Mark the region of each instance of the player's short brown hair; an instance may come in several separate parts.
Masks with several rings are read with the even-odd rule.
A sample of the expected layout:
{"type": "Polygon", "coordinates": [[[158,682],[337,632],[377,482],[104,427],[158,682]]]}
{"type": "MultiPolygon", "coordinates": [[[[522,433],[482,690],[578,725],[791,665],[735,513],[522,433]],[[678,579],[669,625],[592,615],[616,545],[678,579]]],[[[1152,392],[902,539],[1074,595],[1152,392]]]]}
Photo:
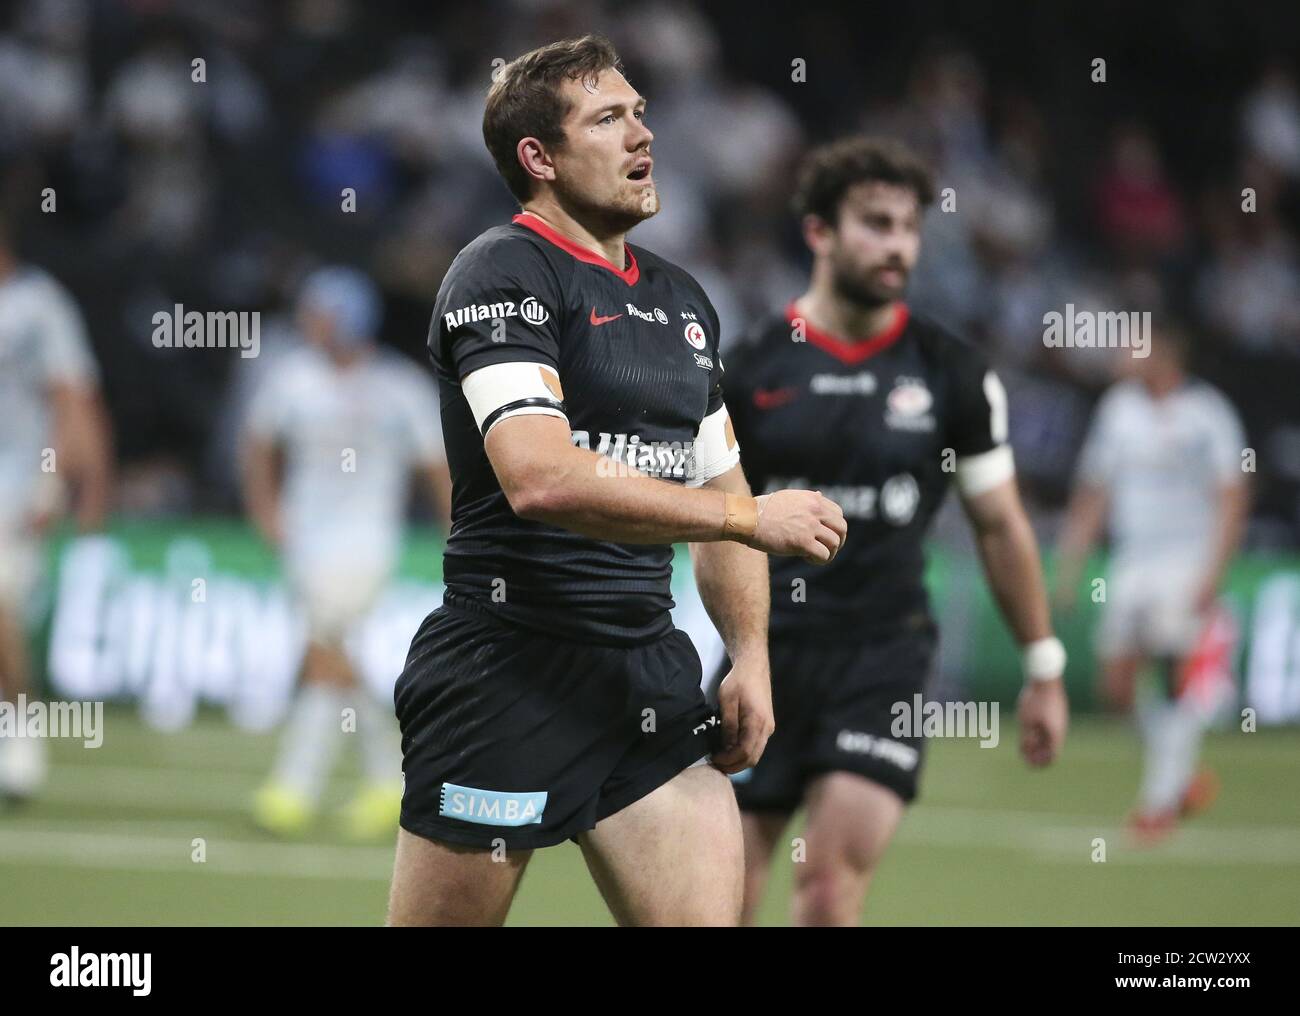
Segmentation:
{"type": "Polygon", "coordinates": [[[571,106],[562,96],[558,85],[565,79],[593,83],[601,72],[610,69],[622,72],[621,62],[612,43],[601,35],[589,34],[579,38],[563,40],[527,52],[503,67],[488,93],[483,120],[483,134],[486,145],[512,194],[523,204],[531,195],[531,179],[519,162],[515,149],[523,137],[535,137],[545,145],[559,148],[565,142],[562,126],[571,106]]]}
{"type": "Polygon", "coordinates": [[[856,136],[843,139],[815,148],[807,154],[800,168],[793,206],[796,215],[814,214],[833,226],[838,223],[840,204],[850,187],[863,182],[880,182],[907,187],[913,191],[921,208],[929,207],[934,198],[933,176],[927,164],[908,145],[893,139],[856,136]]]}

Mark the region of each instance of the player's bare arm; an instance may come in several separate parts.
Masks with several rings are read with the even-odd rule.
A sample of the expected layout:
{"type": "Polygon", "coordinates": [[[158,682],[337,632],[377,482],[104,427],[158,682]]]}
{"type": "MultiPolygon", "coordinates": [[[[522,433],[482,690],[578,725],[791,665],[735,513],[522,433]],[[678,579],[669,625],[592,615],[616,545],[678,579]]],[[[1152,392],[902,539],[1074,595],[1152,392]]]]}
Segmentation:
{"type": "Polygon", "coordinates": [[[107,512],[109,498],[111,450],[109,436],[110,430],[107,413],[97,389],[86,385],[60,383],[50,386],[50,400],[54,415],[56,439],[62,459],[61,468],[71,480],[72,511],[79,529],[84,532],[100,528],[107,512]]]}
{"type": "Polygon", "coordinates": [[[275,442],[263,437],[249,435],[244,442],[241,454],[241,477],[246,510],[261,536],[273,546],[279,546],[283,536],[280,519],[279,488],[279,453],[275,442]]]}
{"type": "MultiPolygon", "coordinates": [[[[1010,631],[1021,646],[1032,647],[1052,639],[1051,623],[1036,539],[1024,510],[1014,479],[1008,479],[987,491],[962,497],[963,506],[972,524],[984,573],[1010,631]]],[[[1068,705],[1060,669],[1054,674],[1037,674],[1027,679],[1018,707],[1021,730],[1021,751],[1027,762],[1040,767],[1053,761],[1063,744],[1068,722],[1068,705]]]]}
{"type": "Polygon", "coordinates": [[[1213,556],[1193,600],[1197,612],[1204,612],[1213,604],[1228,566],[1237,553],[1244,535],[1249,506],[1249,491],[1246,483],[1242,480],[1220,486],[1218,494],[1216,537],[1213,556]]]}
{"type": "Polygon", "coordinates": [[[500,421],[487,435],[484,448],[513,511],[520,517],[562,527],[593,538],[626,543],[663,543],[733,540],[772,554],[803,557],[821,565],[835,557],[847,529],[840,507],[815,491],[784,490],[759,498],[708,488],[691,489],[646,475],[592,451],[573,446],[567,424],[557,417],[522,416],[500,421]]]}
{"type": "Polygon", "coordinates": [[[1053,603],[1060,609],[1070,609],[1074,604],[1074,594],[1084,564],[1099,536],[1106,517],[1108,498],[1104,487],[1090,483],[1079,483],[1072,494],[1057,550],[1057,568],[1052,597],[1053,603]]]}
{"type": "MultiPolygon", "coordinates": [[[[733,667],[718,689],[725,748],[713,757],[713,764],[726,773],[738,772],[757,763],[774,728],[768,652],[768,621],[770,598],[767,557],[737,543],[714,541],[690,543],[696,583],[702,602],[722,638],[733,667]]],[[[742,496],[750,496],[750,489],[740,465],[707,482],[704,487],[742,496]]]]}
{"type": "Polygon", "coordinates": [[[972,525],[985,574],[1004,618],[1013,635],[1022,644],[1051,636],[1051,627],[1036,539],[1020,499],[1015,482],[1012,478],[980,494],[962,496],[962,505],[972,525]]]}

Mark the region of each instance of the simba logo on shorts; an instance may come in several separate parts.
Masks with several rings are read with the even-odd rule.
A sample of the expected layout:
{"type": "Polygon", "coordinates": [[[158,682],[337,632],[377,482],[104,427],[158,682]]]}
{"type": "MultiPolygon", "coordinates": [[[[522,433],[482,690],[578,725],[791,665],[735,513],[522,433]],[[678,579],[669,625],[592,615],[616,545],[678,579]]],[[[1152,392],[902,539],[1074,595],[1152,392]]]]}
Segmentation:
{"type": "Polygon", "coordinates": [[[540,823],[549,792],[501,792],[462,786],[444,782],[441,787],[439,815],[469,822],[502,826],[519,826],[540,823]]]}

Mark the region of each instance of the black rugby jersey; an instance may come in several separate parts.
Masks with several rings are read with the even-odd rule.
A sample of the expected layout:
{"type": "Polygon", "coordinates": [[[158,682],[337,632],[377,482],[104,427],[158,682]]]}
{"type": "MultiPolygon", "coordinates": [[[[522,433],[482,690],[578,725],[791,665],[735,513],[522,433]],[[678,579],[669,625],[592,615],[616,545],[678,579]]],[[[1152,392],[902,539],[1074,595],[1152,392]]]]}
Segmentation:
{"type": "Polygon", "coordinates": [[[727,352],[728,410],[739,442],[742,467],[756,495],[787,488],[817,489],[842,507],[849,528],[843,548],[827,566],[814,566],[797,557],[770,558],[773,635],[849,641],[929,609],[923,580],[923,537],[947,490],[956,459],[990,451],[1005,441],[1005,404],[996,378],[986,385],[987,363],[981,352],[899,305],[893,323],[882,334],[852,343],[803,324],[799,331],[793,305],[761,321],[727,352]]]}
{"type": "Polygon", "coordinates": [[[558,372],[572,442],[671,482],[684,483],[694,475],[694,440],[704,417],[722,407],[718,316],[700,286],[687,272],[642,248],[627,244],[623,271],[568,239],[532,215],[519,214],[508,224],[487,230],[459,253],[439,289],[428,342],[439,380],[443,431],[453,483],[452,524],[443,562],[447,603],[485,609],[508,622],[585,642],[637,645],[671,632],[671,546],[606,542],[514,515],[487,457],[482,436],[459,383],[474,370],[496,363],[529,362],[548,365],[558,372]]]}

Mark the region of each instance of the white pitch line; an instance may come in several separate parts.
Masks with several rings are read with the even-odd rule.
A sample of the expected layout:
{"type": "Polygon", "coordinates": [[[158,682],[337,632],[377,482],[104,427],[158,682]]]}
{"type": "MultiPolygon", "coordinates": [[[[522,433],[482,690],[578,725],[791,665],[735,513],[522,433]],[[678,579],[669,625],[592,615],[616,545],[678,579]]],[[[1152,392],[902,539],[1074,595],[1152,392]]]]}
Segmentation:
{"type": "MultiPolygon", "coordinates": [[[[198,771],[222,770],[234,772],[258,772],[270,767],[273,751],[251,752],[242,748],[221,753],[187,750],[178,745],[167,749],[151,748],[145,768],[166,771],[198,771]]],[[[115,765],[110,761],[105,761],[112,756],[101,749],[87,749],[81,752],[61,754],[54,763],[55,767],[63,769],[97,768],[104,765],[115,765]]]]}
{"type": "Polygon", "coordinates": [[[16,862],[95,869],[162,871],[287,878],[352,879],[367,881],[387,881],[391,877],[394,848],[265,843],[206,837],[206,862],[192,861],[192,835],[148,836],[0,827],[0,862],[16,862]]]}
{"type": "Polygon", "coordinates": [[[99,806],[122,805],[165,807],[194,807],[212,810],[248,810],[258,779],[253,774],[224,771],[211,771],[195,774],[151,767],[133,767],[102,765],[69,766],[56,766],[41,793],[41,799],[56,802],[99,806]]]}
{"type": "MultiPolygon", "coordinates": [[[[115,806],[170,808],[192,808],[201,810],[244,813],[249,810],[256,789],[266,774],[262,771],[197,770],[171,770],[154,767],[115,766],[100,764],[91,766],[57,766],[40,794],[40,799],[57,803],[98,807],[115,806]]],[[[327,792],[327,803],[331,800],[333,791],[356,785],[356,777],[339,777],[331,792],[327,792]]]]}
{"type": "MultiPolygon", "coordinates": [[[[993,810],[921,803],[909,816],[900,831],[900,841],[944,847],[963,846],[1010,850],[1055,863],[1091,863],[1092,840],[1099,836],[1107,840],[1108,863],[1151,865],[1169,863],[1213,865],[1300,865],[1300,828],[1293,826],[1183,826],[1165,844],[1153,849],[1132,848],[1114,818],[1020,809],[993,810]]],[[[213,767],[200,770],[60,762],[43,792],[44,799],[62,804],[113,807],[193,809],[200,812],[247,814],[260,774],[213,767]]],[[[212,820],[197,818],[188,827],[195,828],[212,820]]],[[[4,814],[0,810],[0,830],[4,830],[4,814]]]]}
{"type": "MultiPolygon", "coordinates": [[[[88,818],[66,815],[45,815],[29,819],[19,813],[8,827],[26,831],[118,834],[129,835],[152,835],[160,837],[182,836],[188,839],[197,836],[211,838],[230,835],[247,835],[250,831],[246,822],[236,822],[224,817],[198,816],[165,819],[109,818],[88,818]]],[[[4,812],[0,812],[0,834],[6,827],[3,817],[4,812]]]]}
{"type": "Polygon", "coordinates": [[[1300,828],[1281,826],[1182,826],[1159,847],[1141,848],[1128,845],[1126,831],[1110,820],[1055,814],[1036,816],[1030,812],[920,806],[905,822],[899,833],[900,846],[910,842],[936,846],[987,847],[1019,851],[1047,860],[1092,864],[1093,838],[1105,839],[1108,863],[1151,865],[1174,863],[1229,866],[1258,865],[1300,866],[1300,828]]]}
{"type": "MultiPolygon", "coordinates": [[[[75,819],[0,825],[0,863],[26,863],[100,870],[164,871],[231,875],[385,881],[391,877],[392,848],[270,843],[231,839],[204,831],[204,822],[159,822],[140,827],[123,823],[97,823],[94,831],[73,828],[75,819]],[[192,862],[192,840],[198,835],[206,840],[207,862],[192,862]],[[107,826],[135,830],[121,833],[103,831],[107,826]]],[[[902,852],[911,844],[952,848],[991,848],[1021,852],[1036,860],[1091,865],[1091,841],[1096,834],[1108,838],[1108,863],[1152,865],[1173,863],[1215,866],[1300,865],[1300,845],[1294,832],[1283,829],[1184,829],[1160,849],[1139,851],[1124,847],[1120,829],[1089,824],[1065,826],[1023,821],[1017,812],[971,812],[967,810],[932,808],[925,821],[909,820],[900,835],[902,852]]]]}

